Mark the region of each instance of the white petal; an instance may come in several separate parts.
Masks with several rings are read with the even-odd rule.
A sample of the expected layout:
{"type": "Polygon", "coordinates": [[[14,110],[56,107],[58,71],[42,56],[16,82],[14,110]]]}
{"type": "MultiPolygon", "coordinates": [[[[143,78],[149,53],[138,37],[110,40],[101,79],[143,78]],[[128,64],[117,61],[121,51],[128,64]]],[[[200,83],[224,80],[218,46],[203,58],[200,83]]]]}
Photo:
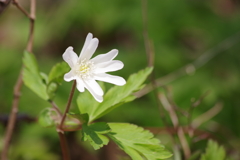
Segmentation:
{"type": "Polygon", "coordinates": [[[64,76],[64,80],[68,82],[74,80],[75,79],[75,75],[73,74],[72,69],[71,71],[65,74],[64,76]]]}
{"type": "Polygon", "coordinates": [[[84,90],[84,85],[85,87],[83,80],[82,82],[82,78],[81,80],[78,76],[76,79],[77,83],[77,88],[80,92],[84,92],[85,88],[84,90]]]}
{"type": "Polygon", "coordinates": [[[101,73],[103,74],[98,74],[93,77],[97,80],[106,82],[121,86],[126,84],[126,82],[124,78],[118,76],[108,75],[110,74],[101,73]]]}
{"type": "Polygon", "coordinates": [[[84,80],[85,86],[87,85],[88,86],[93,90],[93,92],[97,94],[98,95],[102,96],[104,93],[102,89],[98,83],[93,79],[87,79],[89,80],[84,80]]]}
{"type": "Polygon", "coordinates": [[[73,47],[68,47],[65,51],[62,56],[64,60],[65,61],[66,61],[71,68],[77,63],[78,58],[77,54],[73,51],[73,47]]]}
{"type": "Polygon", "coordinates": [[[105,54],[101,54],[97,56],[90,60],[96,64],[99,63],[101,63],[113,60],[117,55],[118,54],[118,50],[116,49],[114,49],[105,54]]]}
{"type": "Polygon", "coordinates": [[[88,46],[90,42],[93,38],[93,37],[92,33],[88,33],[87,38],[86,36],[85,43],[84,44],[81,52],[80,55],[85,51],[88,46]]]}
{"type": "Polygon", "coordinates": [[[85,86],[88,90],[98,102],[102,102],[103,101],[103,97],[100,95],[96,94],[96,93],[93,87],[91,85],[90,87],[88,83],[85,83],[85,86]]]}
{"type": "Polygon", "coordinates": [[[80,61],[85,59],[87,61],[90,59],[96,50],[98,46],[99,40],[97,38],[93,38],[86,47],[87,48],[83,50],[85,51],[82,51],[80,55],[79,60],[80,61]]]}
{"type": "Polygon", "coordinates": [[[96,69],[95,67],[94,73],[103,73],[107,72],[116,71],[122,69],[124,65],[121,61],[115,60],[113,61],[112,61],[101,63],[95,65],[96,69]]]}

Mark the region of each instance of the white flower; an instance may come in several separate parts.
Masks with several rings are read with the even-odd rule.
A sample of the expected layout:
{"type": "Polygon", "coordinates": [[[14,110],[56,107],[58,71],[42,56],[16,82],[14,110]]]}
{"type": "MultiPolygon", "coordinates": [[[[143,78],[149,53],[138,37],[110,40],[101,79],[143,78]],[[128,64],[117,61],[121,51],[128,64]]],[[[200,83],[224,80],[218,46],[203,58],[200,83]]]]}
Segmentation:
{"type": "Polygon", "coordinates": [[[64,80],[68,82],[72,80],[76,80],[77,84],[77,88],[80,92],[84,92],[85,88],[89,91],[98,102],[103,102],[103,94],[104,94],[102,89],[96,81],[98,80],[110,83],[121,86],[125,84],[126,82],[122,77],[110,75],[104,72],[116,71],[122,69],[124,65],[121,61],[113,60],[118,54],[118,50],[114,49],[109,52],[105,54],[101,54],[91,59],[90,59],[94,53],[97,47],[99,42],[97,38],[93,38],[93,34],[89,33],[86,38],[85,42],[79,57],[77,55],[73,50],[73,47],[68,47],[63,55],[64,62],[65,60],[71,68],[70,72],[66,73],[64,76],[64,80]]]}

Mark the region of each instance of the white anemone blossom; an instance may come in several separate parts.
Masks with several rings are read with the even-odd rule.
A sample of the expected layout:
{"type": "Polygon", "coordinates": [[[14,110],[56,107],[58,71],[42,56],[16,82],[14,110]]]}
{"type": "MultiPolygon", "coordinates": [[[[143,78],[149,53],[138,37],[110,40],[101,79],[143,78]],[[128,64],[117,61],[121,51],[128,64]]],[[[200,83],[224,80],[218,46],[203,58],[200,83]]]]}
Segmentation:
{"type": "Polygon", "coordinates": [[[122,77],[110,75],[105,72],[109,72],[116,71],[122,69],[124,65],[121,61],[113,60],[118,54],[118,50],[114,49],[105,54],[101,54],[91,59],[90,59],[94,53],[97,48],[99,41],[97,38],[93,38],[93,34],[89,33],[86,38],[85,42],[79,57],[77,55],[73,50],[73,47],[68,47],[63,54],[63,59],[67,62],[71,69],[69,72],[64,75],[64,80],[68,82],[76,79],[77,84],[77,88],[80,92],[84,92],[85,88],[89,91],[98,102],[102,102],[104,93],[102,89],[96,81],[97,80],[106,82],[121,86],[125,84],[126,82],[122,77]]]}

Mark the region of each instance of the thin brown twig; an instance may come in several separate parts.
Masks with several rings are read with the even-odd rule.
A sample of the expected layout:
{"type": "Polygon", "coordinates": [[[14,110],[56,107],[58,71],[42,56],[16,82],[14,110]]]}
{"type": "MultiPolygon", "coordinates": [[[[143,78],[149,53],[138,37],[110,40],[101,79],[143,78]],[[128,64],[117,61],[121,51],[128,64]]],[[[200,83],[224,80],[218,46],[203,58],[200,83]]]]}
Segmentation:
{"type": "Polygon", "coordinates": [[[169,102],[168,101],[166,97],[165,98],[164,94],[160,93],[159,92],[158,97],[164,108],[169,114],[171,120],[173,124],[174,128],[177,128],[179,123],[178,117],[176,113],[169,102]]]}
{"type": "Polygon", "coordinates": [[[203,53],[201,56],[191,63],[188,64],[166,75],[160,78],[156,79],[155,80],[156,86],[154,87],[150,84],[146,85],[143,89],[135,93],[134,95],[138,97],[142,97],[144,95],[148,93],[157,87],[161,87],[181,77],[192,73],[198,69],[203,66],[220,53],[230,48],[238,42],[239,42],[240,38],[240,32],[238,32],[233,35],[233,36],[227,38],[212,48],[203,53]]]}
{"type": "Polygon", "coordinates": [[[194,131],[191,125],[192,121],[192,117],[194,109],[200,105],[203,100],[209,93],[209,91],[207,92],[200,97],[199,99],[192,103],[192,104],[189,108],[187,114],[188,112],[187,117],[187,124],[189,128],[189,132],[188,135],[192,138],[194,135],[194,131]]]}
{"type": "Polygon", "coordinates": [[[223,107],[222,103],[217,103],[213,106],[215,107],[213,107],[207,111],[196,118],[192,121],[191,126],[191,127],[196,128],[198,128],[200,125],[209,120],[215,116],[221,111],[223,107]]]}
{"type": "Polygon", "coordinates": [[[14,0],[12,1],[13,5],[14,5],[26,16],[30,19],[31,18],[29,14],[18,2],[18,0],[14,0]]]}
{"type": "Polygon", "coordinates": [[[191,127],[192,117],[192,116],[194,109],[200,105],[205,97],[209,94],[209,91],[206,92],[206,93],[202,95],[199,99],[192,103],[193,104],[189,107],[188,111],[187,122],[189,127],[191,127]]]}
{"type": "Polygon", "coordinates": [[[13,131],[15,126],[16,117],[17,117],[19,101],[20,97],[20,92],[22,84],[22,76],[21,71],[18,78],[18,79],[14,87],[14,97],[12,105],[12,109],[9,118],[6,131],[5,133],[4,144],[2,152],[1,157],[2,160],[7,160],[8,158],[8,152],[12,136],[13,131]]]}
{"type": "Polygon", "coordinates": [[[155,53],[154,53],[152,41],[150,40],[148,32],[148,27],[147,23],[148,25],[147,10],[147,0],[142,0],[142,13],[143,29],[143,33],[144,41],[145,49],[148,60],[148,65],[149,67],[154,66],[154,57],[155,53]]]}
{"type": "Polygon", "coordinates": [[[182,110],[179,106],[178,108],[177,104],[173,101],[173,97],[171,93],[172,93],[170,90],[171,87],[167,86],[163,86],[163,88],[166,94],[166,97],[168,101],[171,105],[171,106],[177,114],[178,113],[179,113],[185,117],[188,117],[189,113],[183,109],[182,110]]]}
{"type": "Polygon", "coordinates": [[[62,118],[62,114],[61,111],[60,111],[58,106],[56,105],[54,101],[50,100],[49,102],[52,106],[52,107],[62,118]]]}
{"type": "Polygon", "coordinates": [[[158,95],[159,99],[164,107],[168,112],[171,120],[175,129],[177,129],[177,133],[181,146],[182,146],[185,158],[186,159],[188,159],[190,157],[191,153],[191,151],[185,136],[183,129],[179,124],[179,119],[175,111],[173,106],[172,106],[168,100],[168,99],[164,94],[160,94],[158,95]]]}
{"type": "Polygon", "coordinates": [[[36,0],[31,0],[31,2],[30,7],[31,5],[30,12],[30,18],[29,16],[30,22],[30,32],[28,40],[27,49],[28,52],[32,53],[33,44],[33,40],[34,34],[33,35],[34,31],[34,23],[35,19],[36,15],[35,17],[36,9],[36,0]]]}
{"type": "Polygon", "coordinates": [[[178,137],[183,149],[184,154],[185,158],[186,159],[190,158],[191,154],[191,151],[187,141],[182,127],[179,127],[177,131],[178,137]]]}
{"type": "Polygon", "coordinates": [[[205,97],[209,95],[210,91],[205,92],[199,99],[198,99],[193,103],[192,104],[190,108],[195,108],[201,104],[205,97]]]}
{"type": "Polygon", "coordinates": [[[58,129],[59,129],[60,133],[62,130],[62,129],[66,116],[66,115],[69,111],[71,104],[74,93],[76,86],[76,80],[74,80],[71,90],[68,101],[65,111],[63,115],[58,129]]]}
{"type": "MultiPolygon", "coordinates": [[[[180,107],[177,107],[177,106],[173,100],[173,98],[171,92],[170,93],[169,88],[165,87],[166,97],[164,94],[164,99],[165,97],[167,104],[168,102],[169,106],[170,113],[171,111],[173,115],[174,113],[176,120],[177,118],[177,123],[175,127],[177,128],[177,133],[180,143],[182,146],[185,158],[186,159],[188,159],[190,157],[191,153],[191,151],[188,143],[183,130],[183,127],[180,125],[178,116],[176,112],[176,110],[180,107]]],[[[190,134],[191,128],[187,131],[189,131],[190,134]]]]}
{"type": "MultiPolygon", "coordinates": [[[[12,137],[13,131],[15,126],[16,118],[18,111],[19,102],[20,98],[20,92],[23,84],[22,75],[23,70],[21,69],[16,83],[14,87],[14,94],[13,92],[14,97],[13,99],[11,112],[9,117],[9,121],[7,127],[5,135],[4,142],[3,150],[1,155],[1,159],[3,160],[7,160],[8,158],[8,152],[10,144],[12,137]]],[[[31,12],[29,17],[29,15],[18,3],[16,0],[14,0],[15,3],[12,4],[16,5],[16,7],[26,15],[30,20],[30,25],[29,38],[27,44],[26,50],[29,52],[32,52],[33,42],[33,32],[35,16],[35,8],[36,2],[35,0],[31,0],[31,12]]]]}

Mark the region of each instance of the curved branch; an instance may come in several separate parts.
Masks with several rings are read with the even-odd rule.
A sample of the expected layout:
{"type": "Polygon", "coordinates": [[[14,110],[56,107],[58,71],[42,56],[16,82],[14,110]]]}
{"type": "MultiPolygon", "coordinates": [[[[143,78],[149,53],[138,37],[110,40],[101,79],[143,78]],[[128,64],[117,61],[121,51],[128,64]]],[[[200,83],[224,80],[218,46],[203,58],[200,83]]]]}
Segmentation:
{"type": "MultiPolygon", "coordinates": [[[[4,142],[3,150],[1,155],[1,159],[3,160],[7,160],[8,158],[8,152],[14,129],[17,115],[20,97],[21,91],[20,93],[23,84],[22,75],[23,70],[21,69],[16,83],[14,89],[14,94],[13,92],[14,97],[13,99],[11,112],[9,117],[9,121],[7,127],[5,135],[4,142]]],[[[20,6],[16,0],[14,0],[13,3],[16,7],[26,15],[30,20],[30,25],[29,38],[28,40],[26,49],[27,51],[32,53],[33,43],[33,33],[34,29],[35,13],[36,0],[31,0],[31,10],[29,15],[21,6],[20,6]]]]}

